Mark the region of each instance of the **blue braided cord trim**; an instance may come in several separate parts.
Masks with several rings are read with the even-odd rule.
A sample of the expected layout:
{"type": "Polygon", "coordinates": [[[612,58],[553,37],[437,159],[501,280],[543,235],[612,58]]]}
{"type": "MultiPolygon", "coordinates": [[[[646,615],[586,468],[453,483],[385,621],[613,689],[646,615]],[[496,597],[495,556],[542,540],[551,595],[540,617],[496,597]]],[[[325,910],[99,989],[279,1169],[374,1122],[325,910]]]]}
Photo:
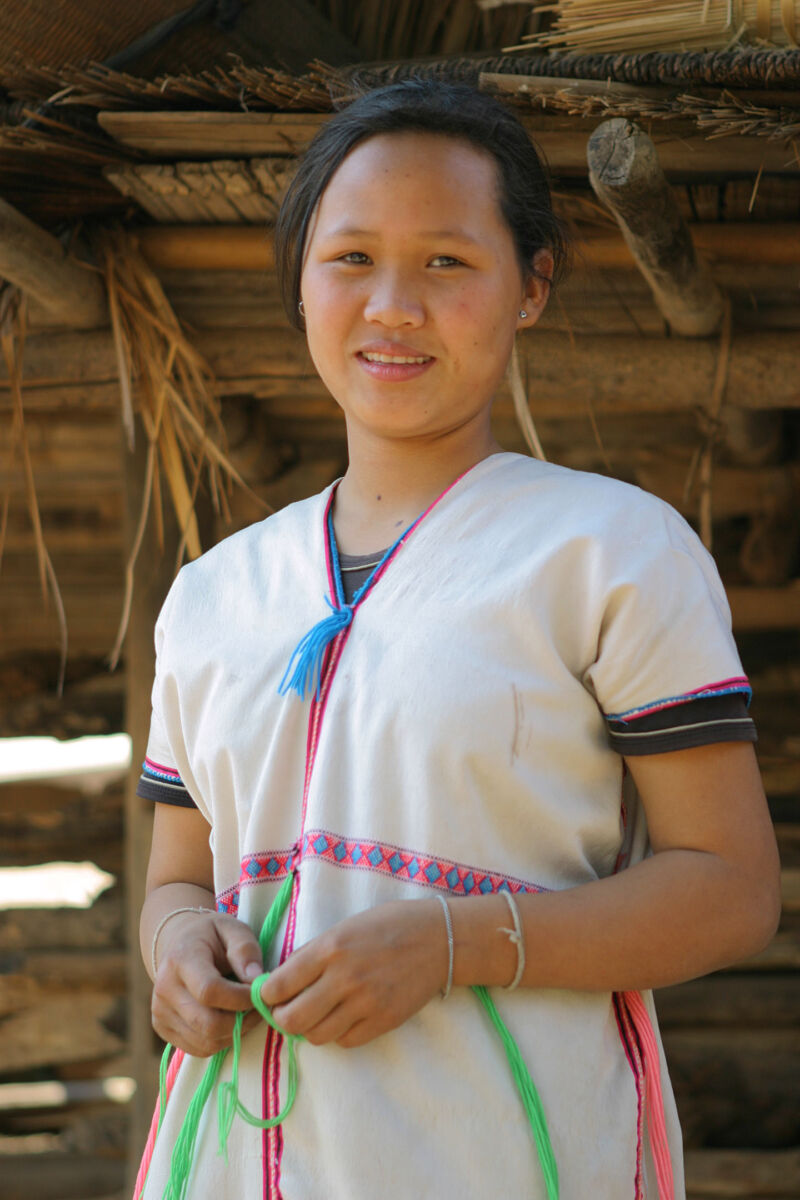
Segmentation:
{"type": "Polygon", "coordinates": [[[623,721],[655,711],[661,708],[669,707],[715,696],[719,696],[727,694],[742,694],[746,697],[748,706],[752,698],[752,689],[745,683],[717,688],[710,688],[660,699],[651,703],[618,713],[605,713],[606,719],[610,721],[623,721]]]}

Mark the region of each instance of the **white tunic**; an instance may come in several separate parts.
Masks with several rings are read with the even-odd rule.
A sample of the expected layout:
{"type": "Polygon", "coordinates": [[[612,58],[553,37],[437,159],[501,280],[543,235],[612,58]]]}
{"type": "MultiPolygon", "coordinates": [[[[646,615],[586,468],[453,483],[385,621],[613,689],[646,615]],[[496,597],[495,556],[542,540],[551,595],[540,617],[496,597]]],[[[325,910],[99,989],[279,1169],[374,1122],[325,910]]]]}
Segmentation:
{"type": "MultiPolygon", "coordinates": [[[[336,645],[320,705],[277,690],[298,639],[328,612],[325,519],[329,489],[231,537],[180,572],[159,618],[149,758],[178,772],[210,826],[218,904],[258,929],[290,862],[298,869],[290,913],[266,967],[339,920],[383,901],[422,898],[438,890],[456,904],[505,885],[529,890],[569,888],[610,874],[647,853],[646,830],[620,756],[609,747],[605,716],[743,687],[725,596],[712,561],[681,517],[651,495],[616,481],[502,452],[479,463],[446,492],[400,548],[336,645]],[[313,761],[306,781],[310,710],[313,761]]],[[[471,990],[457,988],[445,1004],[435,999],[405,1025],[360,1049],[298,1045],[299,1083],[296,1104],[281,1128],[266,1134],[235,1121],[226,1164],[218,1155],[215,1105],[205,1113],[189,1197],[304,1200],[403,1200],[415,1196],[484,1200],[488,1196],[546,1200],[541,1169],[500,1042],[471,990]]],[[[559,1169],[561,1200],[613,1200],[658,1195],[647,1133],[641,1049],[625,996],[522,988],[493,994],[540,1092],[559,1169]]],[[[244,1039],[241,1098],[258,1115],[275,1114],[285,1095],[280,1038],[258,1028],[244,1039]]],[[[205,1062],[185,1058],[176,1077],[145,1189],[146,1200],[162,1196],[172,1143],[205,1062]]],[[[684,1196],[679,1125],[656,1031],[666,1129],[677,1200],[684,1196]]],[[[655,1027],[651,996],[643,1002],[655,1027]]]]}

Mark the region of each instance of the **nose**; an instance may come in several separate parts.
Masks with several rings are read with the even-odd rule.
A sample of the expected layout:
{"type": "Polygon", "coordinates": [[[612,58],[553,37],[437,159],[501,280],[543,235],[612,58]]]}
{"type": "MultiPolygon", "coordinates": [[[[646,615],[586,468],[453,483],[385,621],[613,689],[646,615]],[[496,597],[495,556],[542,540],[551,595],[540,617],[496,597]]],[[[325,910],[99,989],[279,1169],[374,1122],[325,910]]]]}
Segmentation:
{"type": "Polygon", "coordinates": [[[391,328],[420,326],[425,321],[425,308],[418,290],[410,279],[402,273],[385,271],[373,277],[372,286],[364,304],[364,315],[367,321],[391,328]]]}

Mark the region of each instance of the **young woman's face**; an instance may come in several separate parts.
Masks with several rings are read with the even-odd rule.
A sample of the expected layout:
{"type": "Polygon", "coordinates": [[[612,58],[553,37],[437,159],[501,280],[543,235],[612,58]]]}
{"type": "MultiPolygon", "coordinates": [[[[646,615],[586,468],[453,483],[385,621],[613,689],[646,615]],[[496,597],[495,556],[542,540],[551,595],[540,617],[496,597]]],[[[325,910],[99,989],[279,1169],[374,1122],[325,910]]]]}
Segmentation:
{"type": "Polygon", "coordinates": [[[374,137],[355,148],[336,171],[321,199],[306,247],[301,289],[309,348],[319,374],[344,411],[349,422],[382,437],[438,437],[471,423],[479,430],[488,427],[490,404],[509,359],[516,329],[535,322],[547,299],[547,284],[535,278],[523,280],[510,231],[499,209],[497,170],[492,158],[464,141],[433,134],[408,132],[374,137]]]}

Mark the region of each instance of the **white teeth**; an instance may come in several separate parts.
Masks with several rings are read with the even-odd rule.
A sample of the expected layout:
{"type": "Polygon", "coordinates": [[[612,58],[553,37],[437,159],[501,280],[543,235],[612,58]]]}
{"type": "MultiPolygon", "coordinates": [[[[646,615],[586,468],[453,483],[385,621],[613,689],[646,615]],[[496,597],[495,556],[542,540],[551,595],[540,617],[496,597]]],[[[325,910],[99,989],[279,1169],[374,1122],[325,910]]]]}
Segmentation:
{"type": "Polygon", "coordinates": [[[380,354],[364,352],[363,357],[368,361],[389,364],[421,364],[430,360],[428,356],[411,357],[405,356],[392,356],[380,354]]]}

